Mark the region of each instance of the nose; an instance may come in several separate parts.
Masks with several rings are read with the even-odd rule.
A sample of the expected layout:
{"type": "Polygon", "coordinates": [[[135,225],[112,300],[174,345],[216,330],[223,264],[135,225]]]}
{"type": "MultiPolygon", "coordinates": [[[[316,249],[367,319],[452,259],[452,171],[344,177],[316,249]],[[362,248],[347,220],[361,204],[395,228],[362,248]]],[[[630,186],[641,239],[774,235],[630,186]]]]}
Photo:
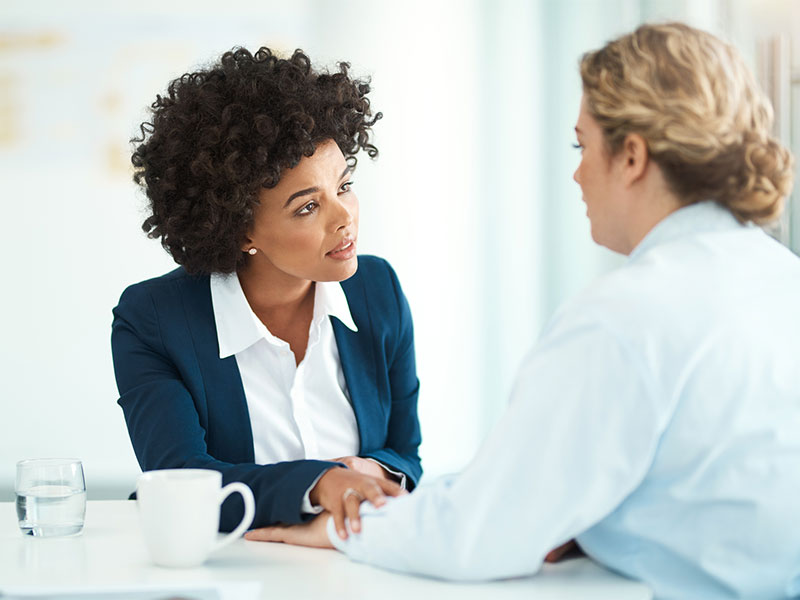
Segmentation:
{"type": "Polygon", "coordinates": [[[342,201],[339,197],[334,202],[334,207],[335,209],[332,214],[332,226],[333,230],[338,232],[351,226],[354,222],[355,204],[351,202],[342,201]]]}
{"type": "Polygon", "coordinates": [[[577,168],[575,170],[573,174],[573,180],[580,185],[580,179],[579,175],[580,167],[580,163],[577,168]]]}

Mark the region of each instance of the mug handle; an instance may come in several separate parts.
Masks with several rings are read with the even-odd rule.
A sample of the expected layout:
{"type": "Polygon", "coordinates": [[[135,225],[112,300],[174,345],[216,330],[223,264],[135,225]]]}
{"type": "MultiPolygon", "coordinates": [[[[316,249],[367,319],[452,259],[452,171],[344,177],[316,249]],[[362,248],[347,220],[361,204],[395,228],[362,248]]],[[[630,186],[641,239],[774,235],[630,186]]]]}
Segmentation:
{"type": "Polygon", "coordinates": [[[228,484],[220,490],[219,502],[220,506],[226,498],[233,493],[237,492],[241,494],[244,502],[244,514],[242,520],[236,528],[218,541],[211,551],[216,551],[232,542],[243,534],[251,526],[255,513],[255,505],[253,493],[247,485],[241,482],[234,482],[228,484]]]}

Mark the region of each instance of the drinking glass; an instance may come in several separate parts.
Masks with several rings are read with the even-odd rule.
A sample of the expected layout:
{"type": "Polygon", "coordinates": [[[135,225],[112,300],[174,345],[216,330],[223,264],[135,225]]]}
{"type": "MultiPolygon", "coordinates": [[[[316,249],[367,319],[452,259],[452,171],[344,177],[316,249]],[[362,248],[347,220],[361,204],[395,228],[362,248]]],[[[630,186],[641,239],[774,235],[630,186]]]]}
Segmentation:
{"type": "Polygon", "coordinates": [[[21,531],[25,534],[40,537],[68,536],[79,534],[82,530],[84,523],[86,500],[86,489],[82,464],[80,460],[48,458],[23,460],[17,463],[15,489],[18,520],[21,531]]]}

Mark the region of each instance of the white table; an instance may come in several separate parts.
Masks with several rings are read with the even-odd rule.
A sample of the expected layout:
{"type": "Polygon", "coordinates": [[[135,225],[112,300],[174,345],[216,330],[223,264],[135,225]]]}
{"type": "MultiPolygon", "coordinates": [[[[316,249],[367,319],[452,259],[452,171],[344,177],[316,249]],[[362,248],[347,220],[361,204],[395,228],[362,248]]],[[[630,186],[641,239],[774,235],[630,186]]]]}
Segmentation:
{"type": "Polygon", "coordinates": [[[102,586],[125,584],[198,584],[223,581],[258,581],[262,583],[261,598],[274,600],[284,598],[317,600],[336,597],[350,600],[451,598],[460,600],[521,598],[547,600],[589,599],[628,600],[649,600],[653,595],[645,585],[623,578],[584,558],[546,566],[537,576],[483,584],[457,584],[397,574],[355,563],[336,551],[302,548],[240,539],[215,554],[201,567],[189,569],[167,569],[150,564],[139,528],[136,503],[131,501],[89,501],[87,508],[85,529],[81,535],[69,538],[35,538],[19,533],[14,503],[0,503],[0,587],[29,585],[102,586]]]}

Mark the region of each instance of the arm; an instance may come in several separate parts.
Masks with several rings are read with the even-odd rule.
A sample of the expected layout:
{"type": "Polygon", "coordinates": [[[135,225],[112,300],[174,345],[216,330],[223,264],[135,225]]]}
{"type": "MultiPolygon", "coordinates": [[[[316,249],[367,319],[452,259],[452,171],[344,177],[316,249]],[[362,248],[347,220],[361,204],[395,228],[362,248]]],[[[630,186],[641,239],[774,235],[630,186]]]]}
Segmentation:
{"type": "Polygon", "coordinates": [[[418,448],[421,441],[421,436],[417,410],[419,383],[416,373],[413,326],[410,309],[395,272],[388,263],[384,263],[387,269],[397,304],[397,324],[394,348],[389,358],[389,376],[391,399],[391,411],[388,424],[386,441],[383,448],[363,453],[361,457],[374,459],[392,470],[401,472],[407,476],[407,486],[409,490],[414,488],[422,474],[418,448]]]}
{"type": "Polygon", "coordinates": [[[552,332],[526,359],[517,378],[510,406],[476,457],[458,478],[423,487],[412,495],[391,501],[385,509],[374,511],[365,508],[362,520],[363,533],[344,542],[330,537],[330,541],[354,559],[391,569],[460,580],[502,578],[536,573],[548,551],[584,531],[612,512],[641,481],[650,465],[665,418],[650,376],[637,356],[614,335],[595,323],[585,323],[552,332]]]}
{"type": "MultiPolygon", "coordinates": [[[[278,522],[298,524],[309,517],[301,513],[302,498],[309,487],[322,473],[335,466],[334,462],[305,460],[263,465],[252,463],[235,464],[219,460],[208,453],[205,430],[202,425],[201,411],[207,411],[204,398],[192,397],[183,375],[162,341],[162,329],[158,320],[159,315],[150,293],[142,286],[134,286],[124,293],[114,313],[112,329],[112,348],[116,378],[120,394],[119,403],[123,409],[130,436],[139,464],[143,470],[171,468],[200,468],[213,469],[222,473],[224,485],[234,480],[244,482],[253,490],[256,500],[255,527],[278,522]]],[[[239,496],[234,496],[222,506],[221,530],[230,530],[238,523],[243,513],[243,504],[239,496]]],[[[192,373],[198,382],[202,381],[201,373],[192,373]]]]}

